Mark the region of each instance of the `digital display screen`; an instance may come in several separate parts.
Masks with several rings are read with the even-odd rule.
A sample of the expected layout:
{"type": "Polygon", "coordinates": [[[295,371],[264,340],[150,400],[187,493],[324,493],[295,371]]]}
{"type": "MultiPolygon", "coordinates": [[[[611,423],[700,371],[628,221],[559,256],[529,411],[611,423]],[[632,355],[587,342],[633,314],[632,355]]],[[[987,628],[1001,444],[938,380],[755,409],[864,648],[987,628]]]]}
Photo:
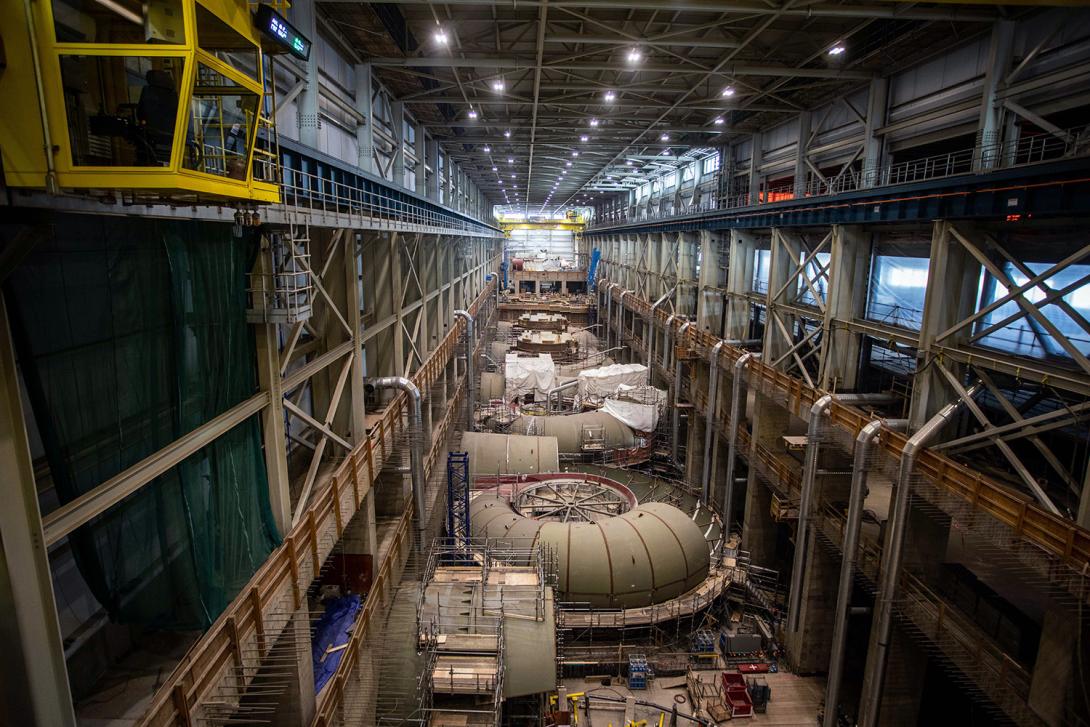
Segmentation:
{"type": "Polygon", "coordinates": [[[287,20],[268,5],[262,4],[258,8],[255,14],[254,22],[259,31],[279,48],[303,60],[308,60],[311,49],[311,42],[294,28],[287,20]]]}

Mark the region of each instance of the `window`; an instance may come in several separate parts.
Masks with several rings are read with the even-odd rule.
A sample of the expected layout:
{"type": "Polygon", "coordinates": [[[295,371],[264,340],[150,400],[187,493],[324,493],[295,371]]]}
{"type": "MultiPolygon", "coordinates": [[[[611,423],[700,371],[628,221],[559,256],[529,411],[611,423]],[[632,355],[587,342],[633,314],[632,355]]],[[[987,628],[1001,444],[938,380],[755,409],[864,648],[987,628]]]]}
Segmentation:
{"type": "Polygon", "coordinates": [[[751,288],[753,292],[764,293],[768,293],[770,271],[771,253],[770,249],[757,249],[754,254],[753,278],[751,288]]]}
{"type": "Polygon", "coordinates": [[[674,187],[677,181],[677,172],[672,172],[664,176],[662,183],[662,189],[666,189],[674,187]]]}
{"type": "Polygon", "coordinates": [[[181,0],[151,0],[144,2],[137,0],[54,0],[52,5],[55,35],[57,43],[144,44],[185,44],[184,24],[181,0]]]}
{"type": "MultiPolygon", "coordinates": [[[[984,315],[976,326],[976,333],[988,332],[976,341],[982,345],[1025,356],[1040,357],[1057,356],[1070,358],[1070,353],[1035,319],[1024,314],[1024,310],[1016,301],[1010,300],[984,315]]],[[[1061,298],[1075,315],[1090,321],[1090,264],[1071,265],[1042,282],[1054,291],[1066,293],[1061,298]]],[[[1090,356],[1090,334],[1066,311],[1054,302],[1039,304],[1048,294],[1038,286],[1023,292],[1024,299],[1039,305],[1041,314],[1082,354],[1090,356]]],[[[990,274],[985,274],[982,280],[978,311],[1006,296],[1009,292],[1005,285],[990,274]]],[[[1016,287],[1024,285],[1030,279],[1008,261],[1002,270],[1016,287]]],[[[1053,263],[1029,262],[1023,264],[1035,275],[1052,268],[1053,263]]]]}
{"type": "Polygon", "coordinates": [[[703,160],[703,174],[709,174],[719,170],[720,162],[719,155],[716,154],[703,160]]]}
{"type": "Polygon", "coordinates": [[[162,167],[170,165],[179,101],[179,86],[184,65],[183,58],[126,56],[87,56],[61,55],[60,64],[73,166],[104,167],[162,167]]]}
{"type": "Polygon", "coordinates": [[[832,254],[825,252],[820,252],[805,266],[805,275],[811,282],[809,286],[800,276],[798,302],[805,305],[818,306],[818,301],[811,290],[811,284],[817,292],[822,304],[826,299],[827,270],[832,254]]]}
{"type": "Polygon", "coordinates": [[[258,95],[201,63],[199,67],[190,108],[190,124],[183,164],[185,168],[219,176],[242,180],[246,178],[249,143],[252,138],[258,101],[258,95]]]}
{"type": "Polygon", "coordinates": [[[922,323],[923,309],[928,276],[929,258],[875,255],[872,263],[871,286],[868,292],[866,315],[868,319],[918,331],[922,323]]]}
{"type": "Polygon", "coordinates": [[[233,28],[197,2],[196,11],[197,42],[200,48],[249,77],[256,79],[258,64],[257,47],[233,28]]]}

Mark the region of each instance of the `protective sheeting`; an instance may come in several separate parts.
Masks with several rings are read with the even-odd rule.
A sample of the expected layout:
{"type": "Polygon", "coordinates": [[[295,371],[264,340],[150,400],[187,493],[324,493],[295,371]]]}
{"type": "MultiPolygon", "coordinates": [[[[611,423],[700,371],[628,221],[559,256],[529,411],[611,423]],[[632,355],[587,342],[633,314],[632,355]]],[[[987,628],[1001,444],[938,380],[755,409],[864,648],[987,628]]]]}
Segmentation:
{"type": "Polygon", "coordinates": [[[326,684],[334,675],[341,661],[344,651],[343,646],[347,644],[358,614],[362,606],[362,598],[357,594],[346,596],[330,600],[314,628],[314,635],[312,641],[312,662],[315,684],[315,693],[319,693],[326,684]]]}
{"type": "Polygon", "coordinates": [[[644,404],[618,399],[605,399],[601,411],[609,414],[621,422],[638,431],[649,432],[656,428],[659,417],[659,408],[652,404],[644,404]]]}
{"type": "MultiPolygon", "coordinates": [[[[246,322],[246,279],[258,247],[253,235],[235,238],[230,224],[84,215],[58,215],[50,220],[16,273],[4,282],[20,365],[58,499],[67,504],[252,396],[258,385],[252,327],[246,322]]],[[[81,576],[113,623],[146,625],[158,629],[207,629],[281,540],[269,504],[260,415],[254,414],[68,536],[68,542],[81,576]]]]}
{"type": "Polygon", "coordinates": [[[533,392],[536,398],[539,393],[543,397],[545,393],[555,386],[556,368],[550,354],[539,354],[535,357],[523,356],[513,353],[508,353],[505,358],[505,398],[509,401],[517,397],[521,397],[533,392]]]}
{"type": "Polygon", "coordinates": [[[615,364],[607,366],[584,370],[579,375],[579,382],[578,392],[580,397],[604,397],[616,392],[619,386],[623,385],[632,386],[645,386],[648,382],[648,370],[646,366],[639,364],[615,364]]]}

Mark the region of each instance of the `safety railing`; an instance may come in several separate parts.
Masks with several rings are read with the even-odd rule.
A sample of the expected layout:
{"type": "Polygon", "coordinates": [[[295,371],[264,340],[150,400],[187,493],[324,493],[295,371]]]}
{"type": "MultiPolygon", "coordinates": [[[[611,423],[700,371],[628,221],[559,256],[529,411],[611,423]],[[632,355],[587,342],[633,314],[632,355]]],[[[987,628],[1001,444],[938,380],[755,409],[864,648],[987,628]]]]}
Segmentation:
{"type": "Polygon", "coordinates": [[[349,222],[363,224],[371,223],[389,227],[409,225],[482,234],[499,234],[496,230],[432,206],[386,194],[377,186],[362,186],[356,183],[340,181],[312,173],[284,168],[281,189],[282,203],[290,207],[306,209],[317,212],[347,216],[349,222]]]}
{"type": "Polygon", "coordinates": [[[800,190],[794,184],[762,185],[755,195],[747,192],[703,200],[696,206],[642,205],[599,213],[587,230],[599,229],[625,223],[663,220],[804,198],[814,198],[867,189],[872,189],[992,171],[1090,155],[1090,126],[1081,126],[1057,132],[1022,136],[1016,140],[1000,141],[989,140],[979,141],[972,147],[932,156],[899,162],[890,161],[873,167],[848,167],[830,179],[813,174],[800,190]]]}
{"type": "MultiPolygon", "coordinates": [[[[1044,510],[1030,497],[1014,490],[931,449],[924,449],[917,454],[915,472],[942,489],[956,496],[977,511],[985,513],[1009,528],[1015,535],[1039,547],[1046,553],[1077,572],[1090,565],[1090,531],[1067,519],[1044,510]]],[[[800,418],[806,418],[812,406],[825,392],[758,360],[751,360],[746,368],[750,386],[774,395],[790,411],[800,418]]],[[[832,424],[853,437],[870,421],[863,411],[835,402],[830,409],[832,424]]],[[[679,337],[682,320],[671,321],[673,339],[681,346],[709,350],[721,339],[691,326],[679,337]]],[[[883,429],[878,445],[894,462],[899,462],[908,438],[906,434],[889,429],[883,429]]],[[[621,300],[621,289],[604,289],[600,283],[600,289],[631,311],[644,316],[652,314],[650,302],[628,294],[621,300]]],[[[733,364],[746,350],[725,344],[720,350],[718,365],[729,374],[733,371],[733,364]]],[[[664,328],[670,315],[660,309],[654,312],[657,326],[664,328]]],[[[633,344],[643,346],[638,340],[633,344]]]]}
{"type": "MultiPolygon", "coordinates": [[[[274,610],[287,598],[297,609],[305,607],[307,587],[361,505],[395,446],[397,432],[403,429],[408,405],[407,395],[399,391],[365,439],[356,445],[314,496],[308,510],[234,600],[190,650],[158,690],[140,724],[150,727],[196,724],[201,717],[201,704],[239,674],[256,673],[250,657],[267,655],[278,635],[269,628],[274,610]]],[[[327,724],[343,687],[344,679],[359,659],[360,639],[376,607],[370,598],[364,605],[337,672],[320,696],[316,724],[327,724]]],[[[411,379],[423,390],[438,378],[455,351],[466,322],[457,319],[442,342],[411,379]]],[[[381,590],[389,584],[394,566],[405,551],[412,514],[411,498],[396,528],[394,542],[377,567],[372,590],[381,590]]],[[[444,450],[445,434],[456,414],[465,389],[464,380],[447,406],[424,467],[429,473],[444,450]]],[[[469,309],[472,315],[494,295],[492,284],[488,284],[469,309]]]]}

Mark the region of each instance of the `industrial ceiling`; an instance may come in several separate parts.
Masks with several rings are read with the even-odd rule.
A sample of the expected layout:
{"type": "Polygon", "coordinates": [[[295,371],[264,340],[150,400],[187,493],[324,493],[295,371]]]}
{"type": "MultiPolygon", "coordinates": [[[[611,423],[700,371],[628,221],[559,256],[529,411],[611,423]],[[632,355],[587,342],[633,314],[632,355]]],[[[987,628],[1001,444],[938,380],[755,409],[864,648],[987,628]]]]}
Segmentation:
{"type": "Polygon", "coordinates": [[[502,2],[401,0],[364,4],[342,0],[319,0],[320,12],[373,68],[377,77],[396,95],[495,204],[530,204],[529,211],[591,202],[591,196],[622,192],[671,166],[712,154],[716,146],[770,125],[939,52],[984,31],[1004,9],[985,5],[823,2],[762,0],[657,2],[652,0],[523,0],[502,2]]]}

